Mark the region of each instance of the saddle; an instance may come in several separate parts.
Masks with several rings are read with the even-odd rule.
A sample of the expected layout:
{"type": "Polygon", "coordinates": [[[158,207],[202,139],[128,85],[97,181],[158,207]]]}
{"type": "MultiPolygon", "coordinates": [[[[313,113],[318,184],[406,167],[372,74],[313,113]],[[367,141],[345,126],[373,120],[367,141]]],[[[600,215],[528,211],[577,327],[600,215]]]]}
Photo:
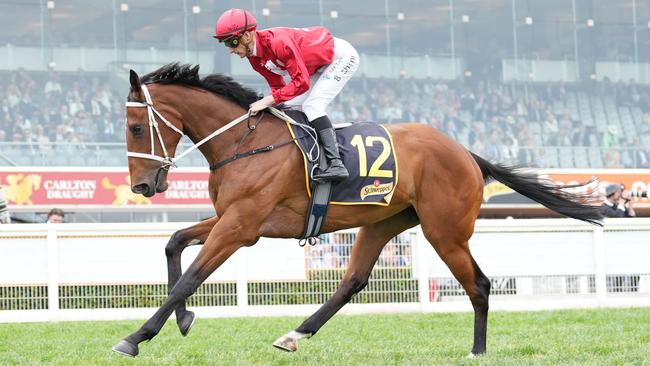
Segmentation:
{"type": "Polygon", "coordinates": [[[316,242],[312,239],[319,235],[324,224],[329,204],[342,205],[376,205],[387,206],[391,200],[398,181],[398,169],[391,135],[382,125],[372,122],[335,125],[336,133],[342,160],[351,175],[341,182],[320,182],[312,179],[313,173],[321,167],[326,168],[327,162],[322,150],[310,128],[307,118],[301,111],[285,110],[285,114],[294,122],[287,121],[287,126],[302,154],[305,165],[305,182],[310,201],[304,231],[300,238],[311,244],[316,242]]]}

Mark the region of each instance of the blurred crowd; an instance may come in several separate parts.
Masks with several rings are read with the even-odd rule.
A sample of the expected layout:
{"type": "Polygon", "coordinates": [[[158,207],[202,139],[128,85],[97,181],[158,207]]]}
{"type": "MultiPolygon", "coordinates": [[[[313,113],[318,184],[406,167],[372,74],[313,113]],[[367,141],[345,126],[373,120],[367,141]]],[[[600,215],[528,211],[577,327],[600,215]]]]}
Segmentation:
{"type": "Polygon", "coordinates": [[[53,71],[46,73],[31,73],[20,69],[14,72],[6,73],[0,80],[0,105],[2,109],[0,116],[0,142],[11,142],[33,144],[35,149],[42,148],[52,142],[71,144],[82,144],[86,142],[113,142],[123,140],[124,136],[123,124],[124,120],[123,100],[117,97],[109,85],[106,74],[87,74],[82,71],[72,74],[63,74],[53,71]]]}
{"type": "MultiPolygon", "coordinates": [[[[350,259],[352,245],[355,241],[356,237],[356,233],[350,232],[338,232],[334,233],[321,235],[318,245],[310,246],[307,247],[307,267],[310,269],[333,269],[346,268],[350,259]]],[[[379,267],[409,267],[412,263],[412,255],[411,250],[412,240],[408,233],[401,233],[389,241],[380,254],[376,264],[379,267]]]]}
{"type": "Polygon", "coordinates": [[[624,83],[613,83],[608,80],[573,85],[555,84],[512,84],[481,82],[465,83],[404,79],[396,80],[362,79],[351,83],[330,108],[330,115],[335,123],[347,121],[379,121],[391,123],[410,122],[428,123],[466,146],[473,151],[493,161],[509,161],[531,166],[539,165],[543,158],[545,147],[596,147],[603,152],[604,166],[613,168],[632,167],[650,167],[650,157],[642,141],[650,141],[650,87],[624,83]],[[615,124],[598,129],[592,121],[582,121],[576,107],[571,110],[567,101],[570,94],[576,100],[578,95],[582,94],[593,100],[614,100],[617,107],[640,110],[641,119],[624,138],[620,127],[615,124]]]}
{"type": "MultiPolygon", "coordinates": [[[[333,122],[377,121],[385,123],[417,122],[431,125],[489,160],[514,162],[530,166],[543,166],[545,147],[597,147],[603,156],[603,166],[611,168],[630,167],[650,167],[650,157],[643,142],[650,142],[650,88],[633,84],[602,81],[568,85],[558,84],[509,84],[481,81],[450,82],[437,80],[393,79],[369,79],[362,76],[352,80],[328,109],[333,122]],[[570,109],[567,101],[570,95],[575,99],[578,94],[614,100],[617,106],[640,111],[640,117],[631,133],[624,136],[618,124],[600,128],[581,119],[575,111],[570,109]]],[[[0,80],[0,141],[33,144],[35,149],[42,149],[52,142],[79,145],[89,142],[118,142],[124,139],[124,118],[123,95],[125,91],[111,89],[109,74],[59,73],[55,71],[35,73],[18,70],[5,73],[0,80]]]]}

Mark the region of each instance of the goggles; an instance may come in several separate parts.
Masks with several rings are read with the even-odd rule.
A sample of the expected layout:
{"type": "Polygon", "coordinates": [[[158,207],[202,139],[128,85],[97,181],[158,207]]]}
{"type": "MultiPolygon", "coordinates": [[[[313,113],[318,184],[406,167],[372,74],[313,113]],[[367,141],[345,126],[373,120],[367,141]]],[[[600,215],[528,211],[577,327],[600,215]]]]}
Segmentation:
{"type": "Polygon", "coordinates": [[[225,46],[229,48],[235,48],[240,44],[240,40],[241,36],[235,36],[224,39],[223,41],[222,41],[225,46]]]}

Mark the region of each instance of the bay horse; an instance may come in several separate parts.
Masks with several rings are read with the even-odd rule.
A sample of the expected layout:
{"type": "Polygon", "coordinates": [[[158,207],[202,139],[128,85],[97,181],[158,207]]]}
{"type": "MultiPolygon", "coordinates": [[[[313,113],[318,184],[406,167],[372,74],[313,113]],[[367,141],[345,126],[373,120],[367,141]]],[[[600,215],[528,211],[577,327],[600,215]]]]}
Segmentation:
{"type": "MultiPolygon", "coordinates": [[[[324,233],[360,226],[347,268],[338,288],[328,301],[298,327],[278,339],[273,345],[286,351],[296,351],[298,340],[311,337],[358,292],[365,287],[374,265],[387,242],[401,232],[420,224],[426,238],[466,291],[474,310],[474,337],[470,357],[486,352],[486,336],[490,282],[472,257],[468,243],[478,216],[486,180],[493,179],[563,215],[595,224],[601,219],[598,207],[581,195],[564,191],[569,187],[538,180],[535,174],[504,165],[490,163],[426,124],[407,123],[385,126],[393,136],[400,176],[389,206],[331,206],[327,214],[324,233]]],[[[112,347],[115,352],[134,357],[139,353],[139,343],[152,339],[175,310],[180,332],[186,336],[194,320],[194,314],[186,309],[185,302],[206,278],[240,248],[254,245],[260,237],[281,238],[298,238],[302,234],[308,202],[304,178],[305,170],[301,153],[292,143],[268,152],[235,160],[209,173],[209,193],[217,215],[173,234],[166,247],[169,293],[165,303],[139,329],[112,347]],[[194,243],[204,245],[185,273],[181,273],[181,251],[194,243]]],[[[246,116],[250,104],[260,96],[227,76],[216,74],[199,78],[198,67],[173,63],[140,78],[134,71],[130,72],[130,92],[127,99],[126,141],[132,192],[150,197],[167,189],[167,171],[172,166],[178,142],[185,134],[196,144],[209,163],[213,165],[233,157],[237,153],[292,140],[284,122],[269,113],[263,113],[254,130],[246,116]]]]}

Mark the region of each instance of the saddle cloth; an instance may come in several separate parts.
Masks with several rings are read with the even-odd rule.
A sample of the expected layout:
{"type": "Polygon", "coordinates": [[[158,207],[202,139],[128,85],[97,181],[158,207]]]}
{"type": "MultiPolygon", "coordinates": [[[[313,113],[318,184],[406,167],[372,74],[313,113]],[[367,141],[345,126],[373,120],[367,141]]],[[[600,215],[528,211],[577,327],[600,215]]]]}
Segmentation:
{"type": "MultiPolygon", "coordinates": [[[[398,170],[397,161],[391,135],[382,125],[370,122],[365,122],[346,125],[341,128],[336,127],[337,139],[342,160],[351,175],[346,180],[334,183],[330,204],[347,205],[362,205],[366,204],[387,206],[390,202],[398,181],[398,170]]],[[[314,142],[304,129],[287,122],[287,126],[302,154],[305,165],[305,179],[308,194],[311,198],[310,178],[314,163],[309,161],[306,152],[312,151],[314,142]]],[[[287,115],[300,124],[309,125],[306,117],[302,112],[293,110],[283,110],[287,115]]]]}

